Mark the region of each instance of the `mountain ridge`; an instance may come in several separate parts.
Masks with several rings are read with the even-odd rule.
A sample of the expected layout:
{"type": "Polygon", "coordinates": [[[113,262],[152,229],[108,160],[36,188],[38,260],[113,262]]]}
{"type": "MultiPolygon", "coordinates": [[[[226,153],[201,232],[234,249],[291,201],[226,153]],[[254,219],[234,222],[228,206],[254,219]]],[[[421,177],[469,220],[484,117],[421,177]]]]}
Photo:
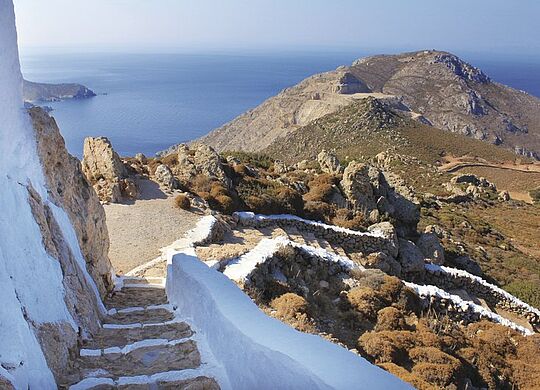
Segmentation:
{"type": "Polygon", "coordinates": [[[367,57],[354,61],[351,66],[342,66],[333,71],[323,73],[312,76],[268,99],[260,105],[210,133],[198,140],[220,150],[239,150],[253,152],[262,150],[276,140],[325,115],[335,112],[345,106],[369,97],[378,99],[394,111],[439,128],[492,143],[512,150],[518,154],[538,159],[540,148],[540,99],[526,93],[493,81],[485,73],[449,52],[426,50],[395,55],[380,55],[367,57]]]}

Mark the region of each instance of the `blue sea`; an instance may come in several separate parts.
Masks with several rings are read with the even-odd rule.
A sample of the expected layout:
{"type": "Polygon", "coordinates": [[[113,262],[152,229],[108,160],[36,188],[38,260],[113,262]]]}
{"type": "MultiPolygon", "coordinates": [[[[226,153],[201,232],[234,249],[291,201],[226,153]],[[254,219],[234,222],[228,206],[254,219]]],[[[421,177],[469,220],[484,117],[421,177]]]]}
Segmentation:
{"type": "MultiPolygon", "coordinates": [[[[286,88],[313,74],[334,69],[371,53],[358,51],[262,53],[178,53],[168,54],[84,53],[39,50],[21,53],[21,65],[25,78],[32,81],[57,83],[72,82],[84,84],[99,95],[91,99],[46,103],[55,110],[51,113],[57,121],[70,152],[81,157],[84,138],[88,136],[108,136],[118,153],[126,156],[141,152],[149,156],[173,144],[195,139],[220,126],[286,88]]],[[[484,57],[472,55],[464,58],[482,69],[495,80],[540,97],[540,61],[523,58],[516,60],[493,56],[484,57]]]]}

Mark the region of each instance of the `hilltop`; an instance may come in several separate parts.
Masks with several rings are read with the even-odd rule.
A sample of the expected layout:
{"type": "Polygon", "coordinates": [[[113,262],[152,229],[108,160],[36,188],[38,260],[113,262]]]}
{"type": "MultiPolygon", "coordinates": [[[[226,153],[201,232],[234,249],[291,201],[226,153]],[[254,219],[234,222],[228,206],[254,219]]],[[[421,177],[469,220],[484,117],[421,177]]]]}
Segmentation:
{"type": "Polygon", "coordinates": [[[264,149],[277,139],[288,135],[319,118],[337,111],[344,107],[367,98],[375,98],[394,112],[428,125],[504,147],[521,155],[537,158],[540,150],[540,99],[496,82],[483,72],[450,53],[439,51],[420,51],[395,55],[372,56],[355,61],[351,66],[343,66],[333,71],[315,75],[265,101],[265,102],[205,136],[200,141],[220,150],[239,150],[252,152],[264,149]]]}

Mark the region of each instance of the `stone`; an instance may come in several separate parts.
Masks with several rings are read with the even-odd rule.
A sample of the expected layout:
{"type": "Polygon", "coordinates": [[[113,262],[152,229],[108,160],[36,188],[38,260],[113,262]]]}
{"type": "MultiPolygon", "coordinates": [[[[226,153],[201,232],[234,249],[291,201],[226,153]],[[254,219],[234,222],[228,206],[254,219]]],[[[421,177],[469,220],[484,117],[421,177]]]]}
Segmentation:
{"type": "Polygon", "coordinates": [[[157,182],[169,190],[173,190],[179,188],[179,184],[177,179],[174,176],[171,170],[168,166],[164,164],[160,164],[156,169],[154,176],[157,182]]]}
{"type": "Polygon", "coordinates": [[[399,249],[398,260],[401,265],[403,274],[410,275],[420,276],[424,274],[425,268],[424,255],[416,245],[412,242],[408,240],[399,238],[399,249]]]}
{"type": "Polygon", "coordinates": [[[505,190],[504,190],[500,192],[499,191],[498,198],[501,201],[509,201],[511,198],[509,192],[505,190]]]}
{"type": "Polygon", "coordinates": [[[143,164],[145,164],[147,163],[147,159],[145,155],[142,153],[138,153],[135,155],[135,159],[139,162],[143,164]]]}
{"type": "Polygon", "coordinates": [[[213,179],[220,181],[226,188],[232,188],[232,181],[227,175],[224,168],[224,162],[218,153],[212,148],[203,144],[194,144],[189,146],[182,144],[177,146],[177,152],[178,164],[172,170],[173,174],[180,180],[180,182],[186,184],[192,181],[197,175],[201,175],[213,179]]]}
{"type": "Polygon", "coordinates": [[[471,257],[467,255],[463,255],[457,257],[452,260],[452,262],[456,267],[464,270],[472,274],[480,276],[482,275],[482,271],[481,268],[478,263],[470,258],[471,257]]]}
{"type": "Polygon", "coordinates": [[[282,161],[281,160],[278,160],[274,161],[274,172],[278,174],[283,174],[288,172],[288,168],[286,164],[282,161]]]}
{"type": "Polygon", "coordinates": [[[102,202],[107,202],[116,203],[121,201],[123,197],[129,198],[138,193],[134,189],[135,183],[127,181],[129,173],[118,155],[114,150],[110,141],[105,137],[87,137],[84,142],[82,166],[82,169],[87,179],[93,186],[102,202]]]}
{"type": "Polygon", "coordinates": [[[401,275],[401,271],[402,267],[398,261],[384,252],[374,252],[365,257],[360,261],[363,266],[367,268],[376,268],[390,275],[399,277],[401,275]]]}
{"type": "Polygon", "coordinates": [[[340,185],[345,195],[353,207],[357,210],[359,210],[367,216],[372,210],[376,209],[376,203],[374,197],[374,193],[370,177],[368,173],[370,167],[366,164],[353,161],[344,169],[343,178],[340,185]]]}
{"type": "Polygon", "coordinates": [[[431,262],[439,265],[443,265],[445,260],[444,253],[444,249],[440,241],[438,236],[434,233],[422,233],[416,243],[417,247],[421,250],[425,257],[431,261],[431,262]]]}
{"type": "Polygon", "coordinates": [[[328,289],[330,285],[327,281],[323,280],[322,279],[319,283],[319,287],[322,289],[328,289]]]}
{"type": "Polygon", "coordinates": [[[335,154],[332,153],[325,150],[323,150],[317,155],[317,160],[319,164],[321,169],[324,173],[336,175],[343,172],[343,168],[335,154]]]}

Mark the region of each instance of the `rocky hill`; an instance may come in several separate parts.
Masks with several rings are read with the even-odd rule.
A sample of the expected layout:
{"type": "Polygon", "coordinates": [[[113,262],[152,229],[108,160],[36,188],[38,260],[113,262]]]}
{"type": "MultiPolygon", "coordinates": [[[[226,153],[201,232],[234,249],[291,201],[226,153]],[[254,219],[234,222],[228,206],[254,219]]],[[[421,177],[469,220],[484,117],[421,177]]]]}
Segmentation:
{"type": "Polygon", "coordinates": [[[351,66],[339,68],[333,71],[313,76],[269,99],[254,109],[249,111],[202,138],[201,141],[221,150],[260,151],[277,139],[290,134],[313,121],[352,103],[370,97],[374,97],[400,115],[410,117],[429,125],[505,147],[521,155],[538,158],[540,150],[540,99],[493,81],[480,70],[449,53],[438,51],[421,51],[396,55],[385,55],[369,57],[355,61],[351,66]]]}
{"type": "MultiPolygon", "coordinates": [[[[287,162],[257,153],[218,153],[204,144],[180,145],[177,150],[158,158],[123,158],[128,173],[158,181],[164,190],[174,194],[177,207],[188,210],[212,209],[210,231],[189,248],[190,261],[201,262],[235,282],[265,313],[305,333],[315,334],[352,351],[420,389],[449,388],[493,389],[528,388],[538,387],[538,361],[533,356],[539,351],[540,299],[537,248],[539,215],[538,207],[516,201],[483,177],[463,173],[451,174],[428,162],[441,157],[436,142],[429,143],[435,133],[462,140],[462,136],[418,124],[419,139],[400,129],[400,122],[406,120],[388,111],[376,100],[370,99],[342,108],[349,115],[329,114],[286,138],[287,142],[298,142],[292,138],[304,129],[315,139],[333,139],[323,132],[327,126],[354,133],[355,124],[370,131],[370,136],[344,145],[366,145],[365,157],[353,149],[346,160],[329,151],[313,152],[320,144],[301,143],[287,162]],[[370,154],[394,143],[397,149],[370,154]],[[422,151],[417,158],[400,152],[422,151]]],[[[514,153],[466,137],[463,148],[476,148],[485,158],[492,152],[503,158],[514,153]]],[[[138,276],[151,275],[156,264],[171,264],[166,255],[133,271],[138,276]]],[[[181,303],[198,293],[190,288],[183,290],[181,303]]]]}
{"type": "Polygon", "coordinates": [[[59,84],[37,83],[24,80],[23,85],[23,96],[25,101],[33,103],[44,102],[49,102],[70,99],[83,99],[97,96],[94,92],[88,88],[80,84],[71,83],[59,84]]]}

